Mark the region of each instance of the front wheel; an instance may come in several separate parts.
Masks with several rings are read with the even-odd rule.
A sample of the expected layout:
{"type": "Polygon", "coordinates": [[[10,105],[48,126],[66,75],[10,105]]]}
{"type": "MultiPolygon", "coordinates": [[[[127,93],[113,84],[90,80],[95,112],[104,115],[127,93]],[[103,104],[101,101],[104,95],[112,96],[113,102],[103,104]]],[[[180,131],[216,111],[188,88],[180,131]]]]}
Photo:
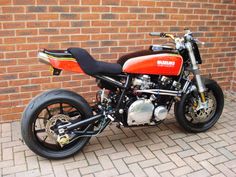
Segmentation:
{"type": "MultiPolygon", "coordinates": [[[[92,111],[90,107],[86,101],[79,95],[73,92],[67,90],[59,89],[44,92],[44,93],[34,98],[26,108],[23,114],[21,122],[21,128],[22,136],[26,144],[32,151],[41,156],[51,159],[60,159],[68,157],[74,154],[82,149],[89,141],[90,137],[82,137],[66,144],[67,145],[62,146],[58,143],[57,138],[58,132],[57,127],[64,124],[76,122],[80,121],[92,116],[92,111]]],[[[90,127],[91,132],[94,127],[90,127]]]]}
{"type": "Polygon", "coordinates": [[[191,132],[202,132],[206,131],[212,127],[217,121],[221,115],[223,110],[224,104],[224,96],[222,90],[218,84],[213,80],[207,79],[207,81],[205,84],[206,88],[205,95],[207,101],[208,107],[209,108],[203,109],[205,108],[200,109],[199,107],[200,97],[197,91],[194,91],[184,95],[183,96],[180,101],[175,104],[175,108],[174,110],[176,118],[181,127],[183,127],[186,131],[191,132]]]}

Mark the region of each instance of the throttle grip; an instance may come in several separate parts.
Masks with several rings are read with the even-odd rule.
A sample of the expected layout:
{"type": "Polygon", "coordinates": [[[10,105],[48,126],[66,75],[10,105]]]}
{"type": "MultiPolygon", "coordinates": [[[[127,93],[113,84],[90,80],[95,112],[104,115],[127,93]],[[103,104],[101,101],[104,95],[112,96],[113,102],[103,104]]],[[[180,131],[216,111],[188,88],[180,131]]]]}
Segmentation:
{"type": "Polygon", "coordinates": [[[161,32],[150,32],[149,34],[150,36],[154,36],[165,37],[165,33],[161,32]]]}

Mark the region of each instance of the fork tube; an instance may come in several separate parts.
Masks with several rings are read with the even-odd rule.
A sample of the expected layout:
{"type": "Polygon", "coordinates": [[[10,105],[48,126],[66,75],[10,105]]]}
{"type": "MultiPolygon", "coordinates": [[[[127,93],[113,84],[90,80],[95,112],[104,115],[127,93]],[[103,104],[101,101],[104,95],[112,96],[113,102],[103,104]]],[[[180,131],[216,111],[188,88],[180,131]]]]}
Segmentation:
{"type": "Polygon", "coordinates": [[[193,73],[196,79],[197,84],[199,93],[200,93],[202,103],[203,102],[205,102],[205,97],[204,95],[205,87],[203,83],[201,78],[200,73],[198,66],[196,62],[196,60],[193,50],[191,42],[187,42],[186,45],[186,47],[188,51],[192,66],[193,73]]]}

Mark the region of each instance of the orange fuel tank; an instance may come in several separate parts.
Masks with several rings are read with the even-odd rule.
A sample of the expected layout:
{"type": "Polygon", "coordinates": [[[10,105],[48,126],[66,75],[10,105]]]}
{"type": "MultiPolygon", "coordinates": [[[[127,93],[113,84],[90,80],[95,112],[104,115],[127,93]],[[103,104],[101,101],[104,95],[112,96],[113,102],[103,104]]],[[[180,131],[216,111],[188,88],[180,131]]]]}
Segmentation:
{"type": "Polygon", "coordinates": [[[144,74],[163,75],[170,75],[175,76],[179,75],[183,64],[183,58],[179,55],[177,54],[164,53],[160,54],[157,54],[142,56],[131,58],[124,63],[123,68],[123,72],[127,73],[140,74],[144,74]]]}

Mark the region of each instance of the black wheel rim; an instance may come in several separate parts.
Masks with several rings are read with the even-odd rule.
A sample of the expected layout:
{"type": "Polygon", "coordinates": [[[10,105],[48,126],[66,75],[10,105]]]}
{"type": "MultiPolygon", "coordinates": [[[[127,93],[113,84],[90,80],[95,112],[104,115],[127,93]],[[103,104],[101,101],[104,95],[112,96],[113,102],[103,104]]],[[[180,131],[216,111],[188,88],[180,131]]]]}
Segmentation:
{"type": "Polygon", "coordinates": [[[62,115],[66,115],[68,118],[70,122],[76,122],[80,121],[84,117],[78,108],[69,103],[63,102],[55,102],[57,103],[52,103],[47,105],[43,107],[36,117],[36,118],[32,126],[33,132],[38,143],[43,147],[50,150],[55,151],[67,150],[74,147],[78,142],[78,139],[77,141],[73,141],[70,143],[62,147],[57,143],[56,139],[54,139],[48,134],[47,127],[48,121],[54,117],[55,116],[60,114],[62,115]]]}
{"type": "MultiPolygon", "coordinates": [[[[193,95],[191,92],[188,96],[186,100],[184,105],[185,109],[184,108],[185,113],[184,114],[186,122],[192,127],[199,128],[206,126],[212,122],[213,120],[214,122],[214,117],[217,112],[217,102],[216,97],[213,91],[209,89],[205,92],[206,99],[214,99],[214,104],[215,104],[213,109],[215,110],[210,110],[210,114],[208,115],[207,119],[201,121],[194,119],[194,117],[189,114],[190,111],[189,107],[191,107],[193,103],[192,100],[193,97],[196,98],[196,95],[193,95]],[[211,94],[211,96],[208,95],[211,94]],[[213,96],[214,98],[211,97],[213,96]]],[[[198,113],[197,111],[196,116],[198,113]]],[[[202,109],[201,111],[203,111],[202,109]]],[[[209,101],[210,103],[210,100],[209,101]]]]}

